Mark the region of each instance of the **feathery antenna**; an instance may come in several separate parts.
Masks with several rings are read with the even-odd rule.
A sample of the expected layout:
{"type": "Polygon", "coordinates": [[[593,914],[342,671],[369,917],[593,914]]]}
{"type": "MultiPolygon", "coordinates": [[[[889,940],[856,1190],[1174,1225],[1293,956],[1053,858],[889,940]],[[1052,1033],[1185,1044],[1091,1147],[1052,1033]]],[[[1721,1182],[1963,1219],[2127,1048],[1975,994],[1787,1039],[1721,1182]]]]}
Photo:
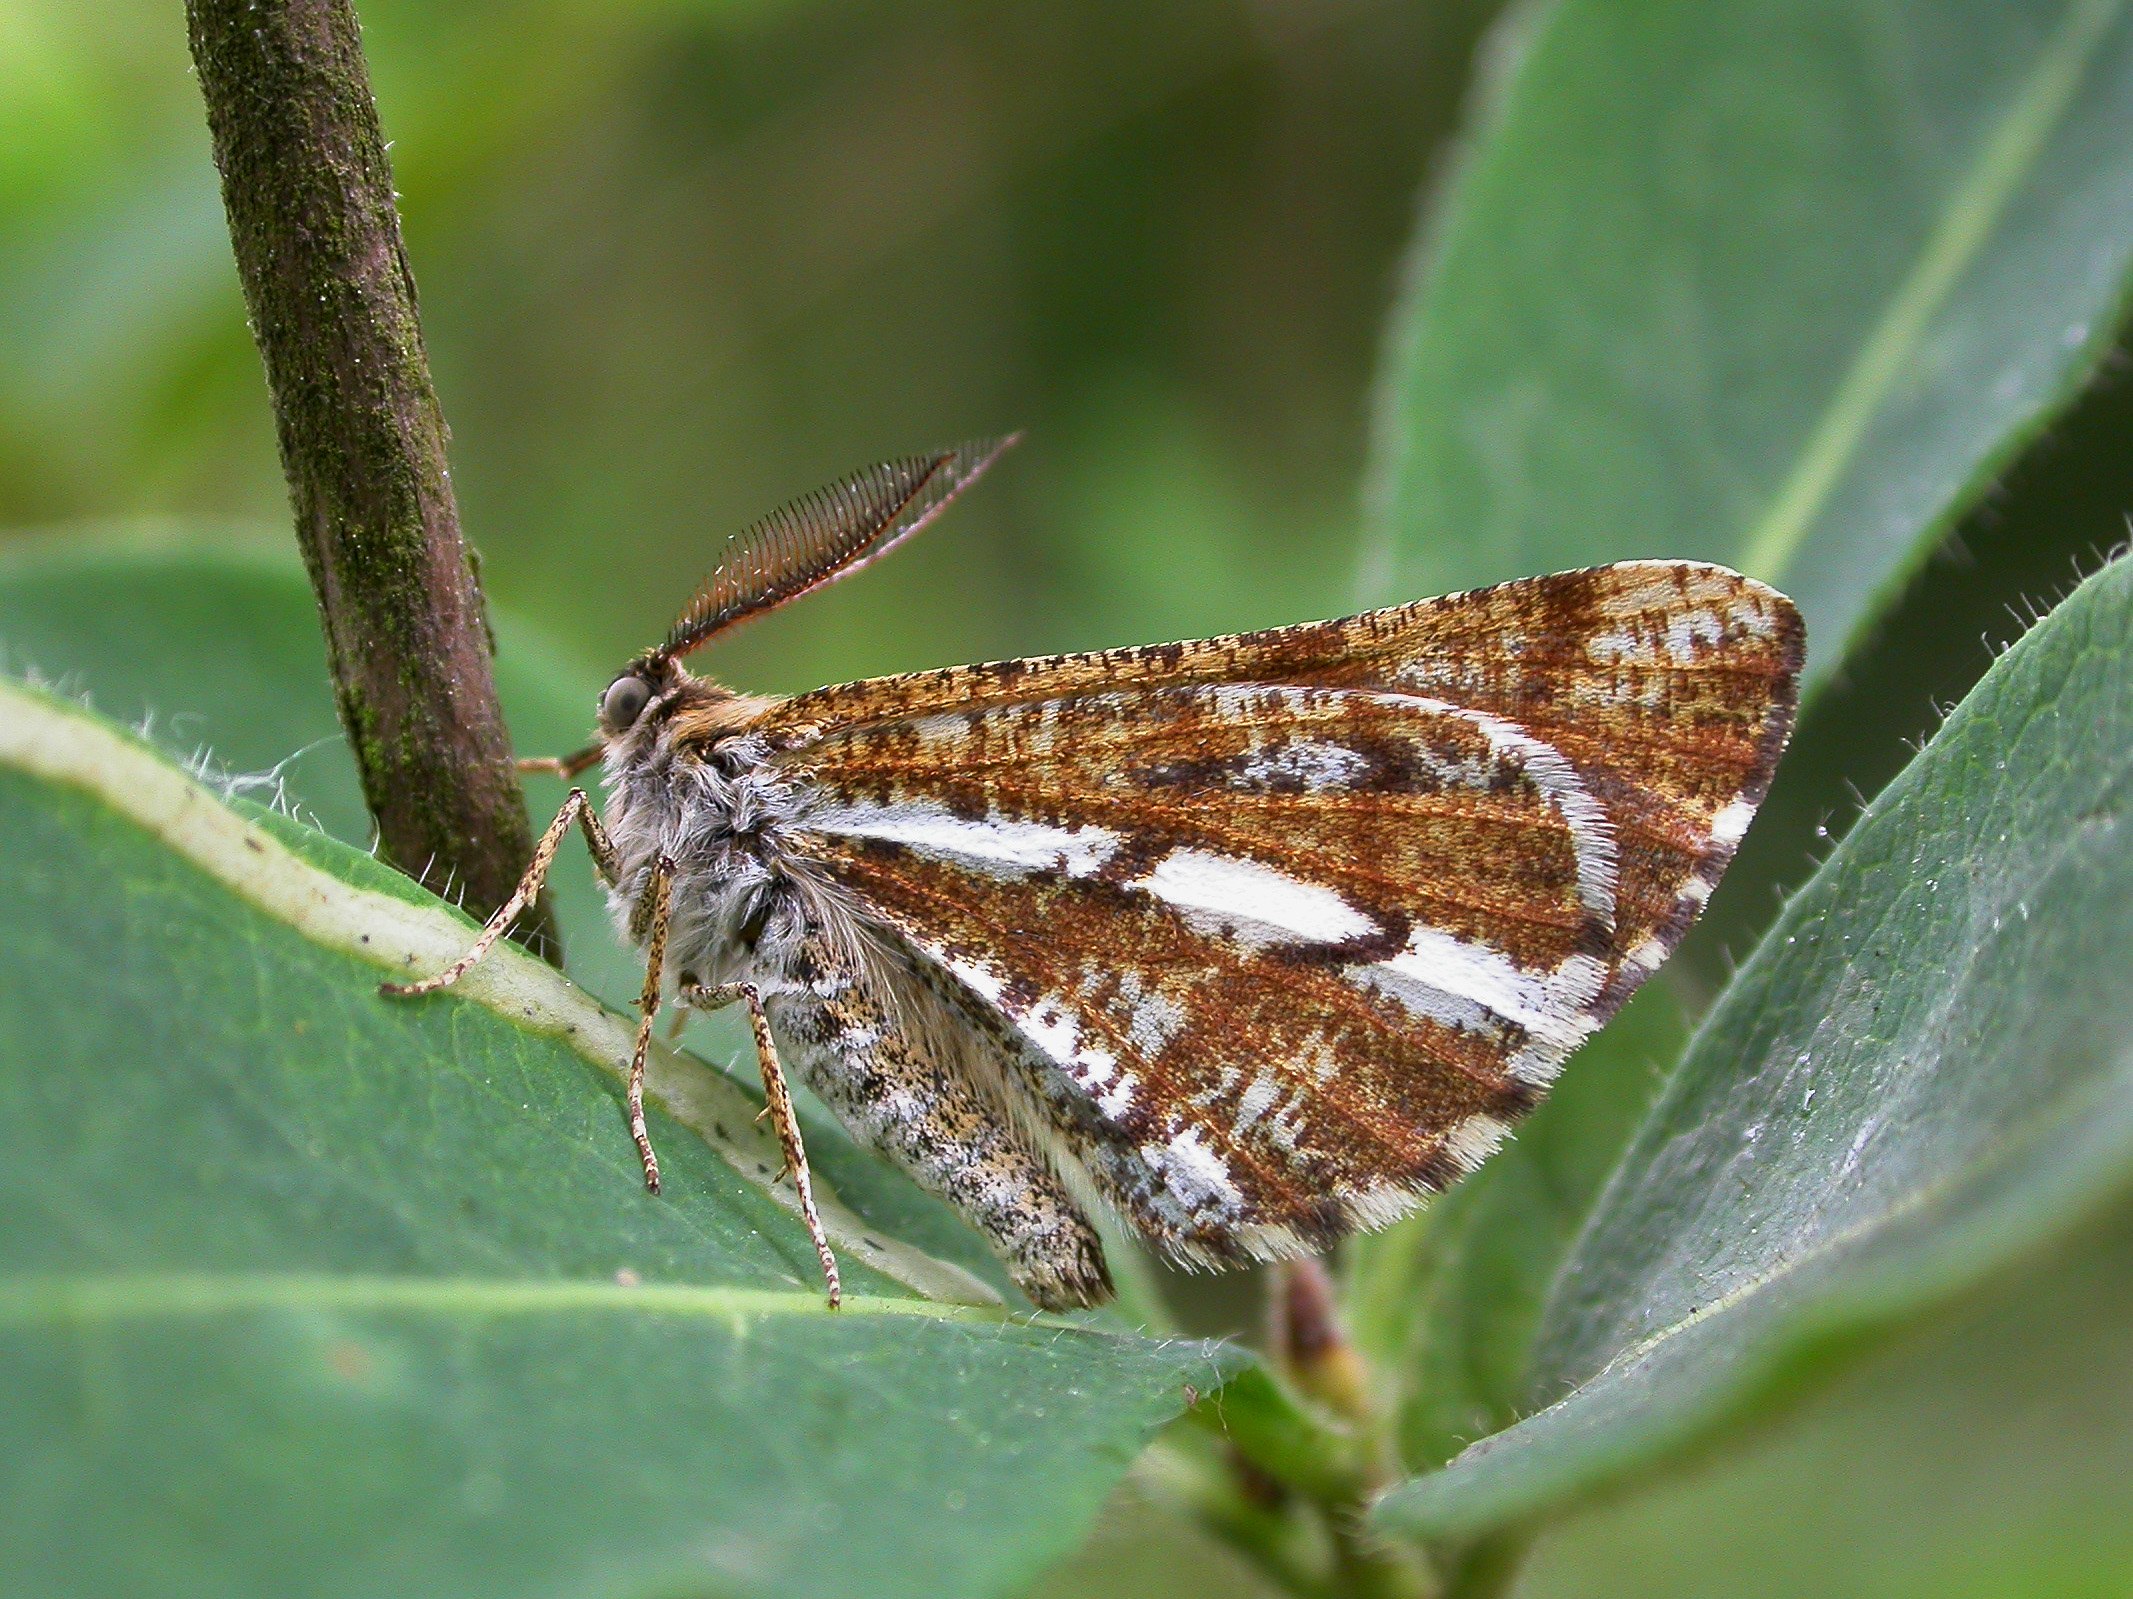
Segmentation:
{"type": "Polygon", "coordinates": [[[815,491],[759,520],[730,540],[713,571],[674,626],[659,654],[678,658],[743,620],[764,614],[871,563],[923,528],[1021,436],[1015,435],[971,441],[943,451],[880,463],[815,491]]]}

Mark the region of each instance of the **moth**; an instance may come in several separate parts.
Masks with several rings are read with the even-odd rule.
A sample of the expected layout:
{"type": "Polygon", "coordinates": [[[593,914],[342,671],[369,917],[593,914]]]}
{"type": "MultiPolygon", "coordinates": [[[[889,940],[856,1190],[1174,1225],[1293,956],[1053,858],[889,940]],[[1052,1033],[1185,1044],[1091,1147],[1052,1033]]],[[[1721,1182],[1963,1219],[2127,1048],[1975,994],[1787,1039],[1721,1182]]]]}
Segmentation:
{"type": "Polygon", "coordinates": [[[1176,1261],[1213,1268],[1310,1252],[1403,1215],[1486,1159],[1578,1048],[1667,957],[1706,902],[1768,787],[1793,719],[1805,631],[1785,596],[1718,565],[1644,560],[1521,580],[1351,617],[1220,638],[914,672],[771,698],[691,674],[682,658],[732,628],[864,567],[915,534],[993,463],[1012,438],[881,464],[787,506],[737,536],[664,642],[628,662],[599,698],[597,742],[546,766],[568,777],[602,766],[606,815],[573,788],[515,893],[453,967],[386,992],[411,996],[447,987],[483,955],[532,899],[572,824],[583,829],[621,929],[647,959],[626,1111],[649,1189],[660,1183],[642,1106],[645,1051],[662,1004],[747,1007],[767,1100],[834,1307],[840,1293],[787,1083],[789,1069],[853,1132],[969,1219],[1040,1308],[1091,1306],[1112,1292],[1093,1209],[1100,1204],[1176,1261]]]}

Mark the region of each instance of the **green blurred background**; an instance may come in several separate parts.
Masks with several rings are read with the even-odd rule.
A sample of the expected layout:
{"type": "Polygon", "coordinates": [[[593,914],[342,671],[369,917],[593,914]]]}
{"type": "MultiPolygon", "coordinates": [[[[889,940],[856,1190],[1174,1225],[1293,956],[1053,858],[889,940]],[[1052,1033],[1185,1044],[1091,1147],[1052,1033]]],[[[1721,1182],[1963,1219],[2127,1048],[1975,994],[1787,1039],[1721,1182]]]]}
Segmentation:
{"type": "MultiPolygon", "coordinates": [[[[495,605],[539,624],[596,676],[661,631],[727,532],[784,499],[865,460],[1019,426],[1029,442],[949,523],[879,573],[741,636],[710,665],[766,689],[971,658],[1206,633],[1352,608],[1367,385],[1416,204],[1492,6],[1475,0],[1165,0],[1161,3],[819,4],[804,0],[368,0],[360,7],[452,446],[462,512],[495,605]]],[[[154,537],[288,537],[263,379],[244,321],[176,0],[14,0],[0,7],[0,529],[145,519],[154,537]]]]}

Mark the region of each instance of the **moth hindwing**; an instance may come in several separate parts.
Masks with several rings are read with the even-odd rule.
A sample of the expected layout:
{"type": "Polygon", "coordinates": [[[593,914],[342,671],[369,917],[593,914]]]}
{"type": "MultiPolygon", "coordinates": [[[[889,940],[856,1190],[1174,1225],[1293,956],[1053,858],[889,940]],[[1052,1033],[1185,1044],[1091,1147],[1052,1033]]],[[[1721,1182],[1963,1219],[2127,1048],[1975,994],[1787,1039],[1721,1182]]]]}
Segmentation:
{"type": "MultiPolygon", "coordinates": [[[[623,928],[652,954],[643,1036],[664,992],[749,1003],[774,1107],[783,1101],[780,1059],[852,1129],[981,1228],[1032,1300],[1049,1308],[1094,1302],[1109,1288],[1088,1205],[1101,1202],[1171,1257],[1209,1267],[1289,1255],[1392,1220],[1485,1159],[1578,1047],[1671,952],[1710,894],[1768,785],[1791,724],[1804,630],[1786,598],[1723,567],[1642,561],[1542,577],[1334,621],[1205,641],[954,668],[829,687],[785,700],[743,696],[680,668],[698,618],[810,587],[899,536],[895,499],[928,460],[958,463],[949,494],[998,452],[974,447],[923,459],[834,536],[753,543],[746,572],[712,580],[669,646],[633,662],[602,700],[607,830],[590,829],[623,928]]],[[[787,1156],[826,1269],[832,1269],[793,1126],[787,1156]]]]}

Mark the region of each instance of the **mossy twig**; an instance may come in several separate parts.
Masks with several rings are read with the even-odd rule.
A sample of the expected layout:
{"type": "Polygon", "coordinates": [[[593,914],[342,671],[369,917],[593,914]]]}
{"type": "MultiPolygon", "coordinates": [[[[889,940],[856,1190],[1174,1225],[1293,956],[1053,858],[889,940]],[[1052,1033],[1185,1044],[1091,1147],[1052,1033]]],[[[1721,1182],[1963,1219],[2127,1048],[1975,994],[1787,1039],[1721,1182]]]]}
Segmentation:
{"type": "MultiPolygon", "coordinates": [[[[462,539],[446,459],[447,432],[430,378],[411,273],[402,246],[391,174],[351,0],[187,0],[190,45],[204,97],[240,279],[268,380],[299,541],[320,606],[339,708],[386,857],[485,914],[507,898],[531,852],[531,838],[496,690],[474,556],[462,539]]],[[[520,924],[520,937],[553,932],[545,905],[520,924]]]]}

